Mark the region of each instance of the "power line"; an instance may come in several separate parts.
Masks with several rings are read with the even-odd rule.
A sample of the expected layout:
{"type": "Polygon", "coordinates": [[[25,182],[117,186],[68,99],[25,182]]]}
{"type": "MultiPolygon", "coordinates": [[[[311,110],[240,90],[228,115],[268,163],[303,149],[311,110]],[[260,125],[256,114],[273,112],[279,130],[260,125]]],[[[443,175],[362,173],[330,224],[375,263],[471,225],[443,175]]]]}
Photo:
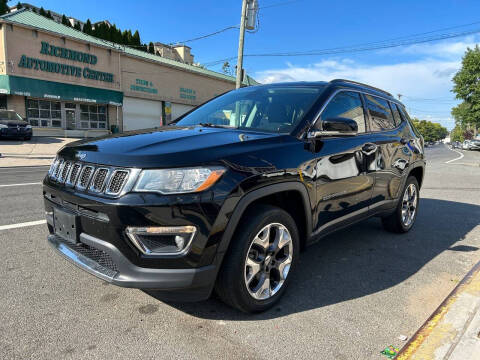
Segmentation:
{"type": "Polygon", "coordinates": [[[303,0],[289,0],[291,1],[287,1],[275,3],[261,7],[257,8],[260,10],[261,9],[265,9],[280,6],[286,5],[297,2],[301,1],[305,1],[303,0]]]}
{"type": "Polygon", "coordinates": [[[177,44],[183,44],[189,42],[191,42],[207,38],[224,32],[233,29],[238,29],[239,27],[239,25],[232,25],[234,26],[229,26],[220,30],[204,35],[194,38],[182,41],[175,42],[171,42],[170,45],[177,44]]]}
{"type": "MultiPolygon", "coordinates": [[[[430,42],[449,39],[475,34],[480,32],[480,29],[476,29],[464,31],[427,36],[423,35],[435,33],[444,29],[423,33],[386,40],[367,43],[344,47],[331,48],[316,50],[312,50],[300,52],[285,52],[271,53],[245,54],[246,57],[272,57],[295,56],[308,56],[331,55],[363,52],[412,45],[430,42]],[[419,38],[422,34],[423,38],[419,38]],[[398,41],[391,41],[393,40],[400,40],[398,41]]],[[[223,59],[208,62],[203,65],[207,66],[213,66],[223,62],[234,59],[236,57],[231,57],[223,59]]],[[[455,26],[446,29],[449,29],[470,26],[473,24],[479,24],[480,22],[473,23],[455,26]]]]}

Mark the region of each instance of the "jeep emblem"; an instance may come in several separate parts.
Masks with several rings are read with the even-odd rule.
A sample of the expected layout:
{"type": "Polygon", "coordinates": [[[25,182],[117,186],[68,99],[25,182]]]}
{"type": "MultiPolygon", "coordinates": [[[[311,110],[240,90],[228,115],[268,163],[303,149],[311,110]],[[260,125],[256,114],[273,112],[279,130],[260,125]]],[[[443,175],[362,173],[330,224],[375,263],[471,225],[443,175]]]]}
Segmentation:
{"type": "Polygon", "coordinates": [[[84,152],[79,152],[78,154],[77,152],[77,157],[79,160],[83,160],[85,159],[87,154],[84,152]]]}

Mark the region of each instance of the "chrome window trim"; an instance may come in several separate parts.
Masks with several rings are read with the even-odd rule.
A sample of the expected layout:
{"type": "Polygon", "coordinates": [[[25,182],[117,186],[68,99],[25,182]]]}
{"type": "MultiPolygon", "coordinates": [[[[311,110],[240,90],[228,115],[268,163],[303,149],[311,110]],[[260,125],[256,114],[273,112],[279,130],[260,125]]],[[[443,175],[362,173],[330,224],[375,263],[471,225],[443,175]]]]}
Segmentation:
{"type": "MultiPolygon", "coordinates": [[[[334,91],[329,97],[325,103],[320,109],[314,119],[307,132],[307,138],[314,138],[316,134],[316,136],[324,135],[327,136],[340,136],[338,135],[328,134],[331,132],[322,132],[323,129],[315,131],[309,130],[315,127],[316,122],[320,119],[321,115],[325,109],[331,101],[338,93],[343,92],[353,92],[357,93],[361,95],[368,95],[378,97],[391,103],[399,104],[397,102],[384,96],[376,95],[369,93],[369,92],[357,89],[342,88],[334,91]]],[[[394,130],[400,127],[403,122],[396,127],[391,129],[386,130],[374,131],[370,131],[370,116],[363,99],[361,99],[364,106],[364,117],[366,114],[366,127],[367,131],[361,133],[357,133],[354,135],[360,135],[372,133],[377,133],[381,132],[394,130]]],[[[341,135],[351,136],[352,135],[342,133],[341,135]]]]}

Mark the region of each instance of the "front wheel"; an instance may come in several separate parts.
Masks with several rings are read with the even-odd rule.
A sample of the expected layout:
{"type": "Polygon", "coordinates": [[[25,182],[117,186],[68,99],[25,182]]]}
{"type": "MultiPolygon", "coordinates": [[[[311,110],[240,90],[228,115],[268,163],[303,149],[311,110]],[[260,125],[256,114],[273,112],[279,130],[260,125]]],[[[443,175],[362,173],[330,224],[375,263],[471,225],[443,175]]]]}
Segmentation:
{"type": "Polygon", "coordinates": [[[397,233],[407,233],[412,227],[416,219],[418,213],[419,199],[419,187],[417,179],[413,176],[409,176],[407,180],[404,189],[394,213],[386,217],[382,217],[382,224],[386,230],[397,233]]]}
{"type": "Polygon", "coordinates": [[[244,312],[258,312],[265,311],[278,301],[285,291],[299,255],[299,237],[297,227],[292,217],[285,211],[276,207],[264,205],[260,205],[251,210],[248,215],[241,220],[242,228],[237,230],[226,255],[219,273],[215,288],[217,293],[224,302],[244,312]]]}

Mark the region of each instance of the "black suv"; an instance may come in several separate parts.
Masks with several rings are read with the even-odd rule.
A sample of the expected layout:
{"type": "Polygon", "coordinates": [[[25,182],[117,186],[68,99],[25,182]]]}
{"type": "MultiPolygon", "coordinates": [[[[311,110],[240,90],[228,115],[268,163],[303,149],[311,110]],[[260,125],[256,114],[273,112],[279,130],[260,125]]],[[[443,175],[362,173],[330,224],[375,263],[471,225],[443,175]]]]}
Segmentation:
{"type": "Polygon", "coordinates": [[[58,252],[86,271],[118,286],[154,290],[160,298],[170,300],[198,300],[208,298],[213,290],[227,303],[245,312],[262,311],[272,306],[284,293],[302,249],[328,233],[375,215],[380,217],[386,230],[401,233],[411,230],[418,212],[419,194],[425,167],[423,140],[413,126],[403,105],[386,92],[366,85],[345,80],[334,80],[330,82],[307,82],[285,83],[248,87],[226,93],[198,107],[166,127],[71,143],[60,150],[45,179],[43,188],[49,233],[48,241],[58,252]]]}

